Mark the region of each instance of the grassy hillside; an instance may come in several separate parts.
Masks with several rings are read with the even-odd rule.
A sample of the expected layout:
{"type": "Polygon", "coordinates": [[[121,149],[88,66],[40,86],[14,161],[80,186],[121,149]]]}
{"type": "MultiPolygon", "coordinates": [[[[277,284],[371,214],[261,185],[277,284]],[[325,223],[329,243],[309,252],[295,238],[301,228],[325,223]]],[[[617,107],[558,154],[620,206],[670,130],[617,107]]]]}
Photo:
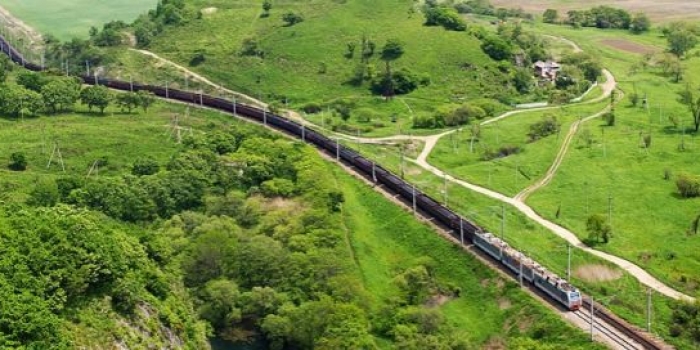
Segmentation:
{"type": "Polygon", "coordinates": [[[43,33],[49,33],[63,40],[68,40],[74,37],[84,38],[88,36],[88,32],[91,26],[100,27],[105,23],[114,20],[121,20],[127,22],[131,22],[143,12],[155,7],[157,0],[123,0],[119,1],[61,0],[0,0],[0,5],[27,24],[43,33]]]}

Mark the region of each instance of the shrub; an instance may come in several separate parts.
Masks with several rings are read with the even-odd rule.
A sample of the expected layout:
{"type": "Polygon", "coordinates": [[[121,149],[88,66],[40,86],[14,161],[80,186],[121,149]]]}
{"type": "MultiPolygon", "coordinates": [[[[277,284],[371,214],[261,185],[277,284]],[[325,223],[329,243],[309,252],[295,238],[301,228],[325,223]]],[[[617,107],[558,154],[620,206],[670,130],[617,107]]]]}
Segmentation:
{"type": "Polygon", "coordinates": [[[158,172],[160,167],[156,160],[152,158],[138,158],[134,163],[132,167],[132,174],[138,176],[150,175],[154,174],[158,172]]]}
{"type": "Polygon", "coordinates": [[[608,112],[603,115],[603,119],[605,120],[607,126],[614,126],[615,124],[615,116],[614,112],[608,112]]]}
{"type": "Polygon", "coordinates": [[[304,20],[303,16],[300,14],[292,12],[289,12],[283,15],[283,19],[285,22],[287,26],[292,26],[299,23],[303,22],[304,20]]]}
{"type": "Polygon", "coordinates": [[[556,117],[551,115],[545,115],[542,120],[534,124],[530,125],[530,130],[528,133],[531,142],[559,132],[560,128],[560,125],[557,121],[556,117]]]}
{"type": "Polygon", "coordinates": [[[682,173],[677,176],[676,183],[677,188],[680,195],[684,198],[691,198],[700,196],[700,179],[696,176],[686,173],[682,173]]]}
{"type": "Polygon", "coordinates": [[[303,106],[302,109],[305,113],[312,114],[318,113],[322,111],[322,106],[317,103],[311,102],[303,106]]]}
{"type": "Polygon", "coordinates": [[[515,145],[505,145],[500,147],[496,150],[490,149],[486,149],[482,156],[482,160],[488,161],[493,159],[506,157],[510,155],[519,153],[523,150],[519,146],[515,145]]]}
{"type": "Polygon", "coordinates": [[[27,166],[27,162],[26,157],[23,152],[16,152],[11,154],[10,158],[9,167],[11,170],[18,171],[22,171],[26,170],[27,166]]]}
{"type": "Polygon", "coordinates": [[[295,184],[291,181],[287,179],[279,178],[274,178],[276,179],[269,180],[262,183],[260,188],[262,193],[267,197],[290,197],[294,195],[296,190],[295,184]]]}
{"type": "Polygon", "coordinates": [[[459,15],[456,10],[444,7],[432,7],[425,9],[424,14],[426,19],[425,24],[427,26],[441,26],[447,30],[458,31],[464,31],[468,28],[466,24],[459,15]]]}
{"type": "MultiPolygon", "coordinates": [[[[414,73],[408,69],[402,68],[392,74],[391,79],[394,89],[393,88],[394,94],[399,95],[407,94],[415,90],[420,86],[426,86],[430,84],[430,79],[426,76],[422,76],[414,73]]],[[[388,76],[383,74],[375,77],[372,82],[371,86],[371,90],[374,94],[381,95],[387,90],[386,87],[390,82],[388,76]]]]}

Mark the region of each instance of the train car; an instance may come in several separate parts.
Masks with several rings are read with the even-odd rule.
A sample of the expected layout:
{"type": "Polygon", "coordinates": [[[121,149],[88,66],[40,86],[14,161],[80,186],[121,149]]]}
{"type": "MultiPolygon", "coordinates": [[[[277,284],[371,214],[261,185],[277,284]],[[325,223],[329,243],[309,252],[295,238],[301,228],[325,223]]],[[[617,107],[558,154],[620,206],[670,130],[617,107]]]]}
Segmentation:
{"type": "Polygon", "coordinates": [[[518,278],[519,278],[521,274],[523,279],[529,282],[534,282],[534,273],[535,269],[541,268],[539,264],[536,263],[522,253],[510,247],[509,247],[503,251],[502,260],[503,264],[515,273],[518,278]]]}
{"type": "Polygon", "coordinates": [[[566,280],[560,278],[554,274],[542,269],[535,270],[534,281],[535,286],[565,306],[570,310],[574,311],[580,309],[582,302],[581,295],[578,289],[569,284],[566,280]]]}
{"type": "Polygon", "coordinates": [[[508,245],[490,233],[482,233],[476,232],[473,237],[473,241],[476,246],[480,248],[495,259],[501,262],[503,250],[508,245]]]}

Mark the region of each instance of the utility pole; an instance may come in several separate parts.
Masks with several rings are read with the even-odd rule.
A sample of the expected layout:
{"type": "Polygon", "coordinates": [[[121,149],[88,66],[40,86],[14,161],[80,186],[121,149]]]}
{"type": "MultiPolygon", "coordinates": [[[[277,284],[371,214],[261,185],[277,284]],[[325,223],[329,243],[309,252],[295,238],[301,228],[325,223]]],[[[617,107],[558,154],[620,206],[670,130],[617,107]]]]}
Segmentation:
{"type": "Polygon", "coordinates": [[[376,164],[373,160],[372,165],[372,178],[374,183],[378,182],[377,181],[376,172],[376,164]]]}
{"type": "Polygon", "coordinates": [[[523,260],[524,256],[521,252],[519,258],[519,281],[521,288],[523,285],[523,260]]]}
{"type": "Polygon", "coordinates": [[[505,224],[505,203],[502,203],[501,208],[501,240],[504,240],[505,224]]]}
{"type": "Polygon", "coordinates": [[[165,84],[165,93],[166,99],[169,99],[169,93],[168,82],[166,79],[165,84]]]}
{"type": "Polygon", "coordinates": [[[336,138],[336,161],[339,161],[340,155],[339,138],[336,138]]]}
{"type": "Polygon", "coordinates": [[[594,301],[592,295],[590,298],[590,331],[591,341],[594,341],[594,321],[595,323],[594,316],[594,301]]]}
{"type": "Polygon", "coordinates": [[[87,60],[85,61],[86,67],[86,76],[90,77],[90,69],[89,60],[87,60]]]}
{"type": "Polygon", "coordinates": [[[647,332],[651,333],[651,324],[652,304],[652,289],[648,287],[647,292],[647,332]]]}
{"type": "Polygon", "coordinates": [[[416,213],[416,191],[415,184],[413,184],[412,187],[412,200],[413,210],[414,216],[416,213]]]}
{"type": "Polygon", "coordinates": [[[306,142],[305,137],[305,126],[303,123],[301,126],[302,141],[306,142]]]}
{"type": "Polygon", "coordinates": [[[204,91],[200,90],[200,106],[203,106],[203,92],[204,91]]]}
{"type": "Polygon", "coordinates": [[[443,172],[443,176],[444,182],[443,186],[444,198],[444,206],[447,206],[448,204],[448,199],[447,178],[447,174],[443,172]]]}
{"type": "Polygon", "coordinates": [[[129,75],[130,88],[130,92],[134,93],[133,92],[133,79],[132,75],[129,75]]]}
{"type": "Polygon", "coordinates": [[[461,244],[464,245],[464,235],[463,224],[463,220],[460,216],[459,218],[460,222],[460,236],[461,244]]]}
{"type": "Polygon", "coordinates": [[[572,252],[571,248],[571,244],[567,244],[567,281],[571,281],[571,252],[572,252]]]}
{"type": "Polygon", "coordinates": [[[264,107],[263,110],[263,121],[265,126],[267,126],[267,107],[264,107]]]}
{"type": "Polygon", "coordinates": [[[236,99],[235,96],[232,99],[232,104],[233,114],[236,115],[237,113],[236,109],[237,109],[236,99]]]}
{"type": "Polygon", "coordinates": [[[608,223],[611,228],[612,228],[612,201],[613,199],[612,194],[609,194],[608,199],[608,223]]]}

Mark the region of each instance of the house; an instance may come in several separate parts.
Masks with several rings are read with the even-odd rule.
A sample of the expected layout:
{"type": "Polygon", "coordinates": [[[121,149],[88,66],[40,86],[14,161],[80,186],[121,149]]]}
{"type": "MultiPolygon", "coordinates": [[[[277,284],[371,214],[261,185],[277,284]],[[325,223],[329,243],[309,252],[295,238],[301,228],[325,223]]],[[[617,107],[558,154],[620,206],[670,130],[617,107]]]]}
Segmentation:
{"type": "Polygon", "coordinates": [[[560,71],[561,67],[558,63],[550,60],[545,61],[538,61],[534,63],[535,76],[541,80],[553,82],[556,80],[557,74],[560,71]]]}

